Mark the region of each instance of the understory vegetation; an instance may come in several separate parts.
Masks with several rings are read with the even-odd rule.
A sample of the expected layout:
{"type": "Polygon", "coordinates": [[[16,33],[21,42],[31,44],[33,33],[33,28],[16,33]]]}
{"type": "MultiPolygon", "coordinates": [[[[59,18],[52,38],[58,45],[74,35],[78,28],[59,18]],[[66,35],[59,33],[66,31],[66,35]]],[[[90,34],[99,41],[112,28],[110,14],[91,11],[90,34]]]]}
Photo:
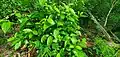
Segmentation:
{"type": "Polygon", "coordinates": [[[0,3],[0,57],[120,57],[120,7],[120,1],[118,0],[1,0],[0,3]]]}

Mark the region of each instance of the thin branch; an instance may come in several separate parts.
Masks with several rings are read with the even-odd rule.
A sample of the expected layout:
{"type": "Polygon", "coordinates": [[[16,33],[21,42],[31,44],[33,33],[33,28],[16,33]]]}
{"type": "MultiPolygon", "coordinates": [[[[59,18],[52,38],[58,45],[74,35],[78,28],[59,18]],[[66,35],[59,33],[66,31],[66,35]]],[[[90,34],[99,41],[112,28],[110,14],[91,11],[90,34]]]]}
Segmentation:
{"type": "Polygon", "coordinates": [[[91,17],[91,21],[92,19],[96,25],[100,27],[99,28],[107,38],[107,40],[111,40],[110,41],[112,40],[111,37],[107,32],[100,24],[92,14],[89,10],[88,12],[91,17]]]}
{"type": "Polygon", "coordinates": [[[105,19],[106,19],[104,25],[105,26],[106,26],[108,18],[113,8],[117,3],[119,1],[114,0],[110,9],[105,19]]]}
{"type": "Polygon", "coordinates": [[[110,32],[114,37],[116,40],[120,42],[120,40],[111,30],[110,32]]]}

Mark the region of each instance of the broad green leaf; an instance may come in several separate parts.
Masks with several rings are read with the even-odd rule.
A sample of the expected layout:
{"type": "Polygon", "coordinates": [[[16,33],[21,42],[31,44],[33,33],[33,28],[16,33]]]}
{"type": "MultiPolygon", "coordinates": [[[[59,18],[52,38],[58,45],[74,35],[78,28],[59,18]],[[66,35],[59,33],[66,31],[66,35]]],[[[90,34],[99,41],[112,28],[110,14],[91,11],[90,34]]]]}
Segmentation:
{"type": "Polygon", "coordinates": [[[49,36],[47,40],[47,45],[50,46],[51,45],[53,41],[53,37],[51,36],[49,36]]]}
{"type": "Polygon", "coordinates": [[[45,4],[46,0],[39,0],[39,4],[42,6],[45,4]]]}
{"type": "Polygon", "coordinates": [[[79,55],[76,50],[73,50],[73,53],[76,54],[74,55],[78,57],[79,55]]]}
{"type": "Polygon", "coordinates": [[[64,22],[62,21],[58,21],[57,24],[57,26],[63,26],[64,22]]]}
{"type": "Polygon", "coordinates": [[[89,16],[83,15],[79,16],[81,17],[85,17],[84,18],[89,16]]]}
{"type": "Polygon", "coordinates": [[[32,31],[34,35],[38,35],[38,32],[35,30],[32,31]]]}
{"type": "Polygon", "coordinates": [[[29,33],[33,31],[30,29],[25,29],[23,30],[25,33],[29,33]]]}
{"type": "Polygon", "coordinates": [[[7,20],[1,19],[0,22],[0,24],[5,22],[9,20],[7,20]]]}
{"type": "Polygon", "coordinates": [[[76,57],[85,57],[85,53],[81,50],[82,51],[75,49],[74,48],[73,53],[74,53],[76,57]]]}
{"type": "Polygon", "coordinates": [[[56,43],[57,43],[58,39],[53,39],[53,42],[56,43]]]}
{"type": "Polygon", "coordinates": [[[64,57],[65,53],[65,48],[62,48],[60,51],[60,56],[63,57],[64,57]]]}
{"type": "Polygon", "coordinates": [[[21,16],[21,14],[19,13],[15,13],[15,17],[16,16],[20,18],[21,16]]]}
{"type": "Polygon", "coordinates": [[[81,50],[83,49],[79,46],[74,47],[79,50],[81,50]]]}
{"type": "Polygon", "coordinates": [[[47,21],[52,25],[56,24],[55,23],[52,18],[48,18],[47,21]]]}
{"type": "Polygon", "coordinates": [[[71,33],[70,36],[75,37],[76,35],[77,34],[71,33]]]}
{"type": "Polygon", "coordinates": [[[42,18],[44,19],[41,19],[40,23],[44,24],[47,19],[46,18],[42,18]]]}
{"type": "Polygon", "coordinates": [[[10,38],[6,40],[8,41],[12,41],[16,39],[13,37],[10,38]]]}
{"type": "Polygon", "coordinates": [[[80,31],[76,31],[76,34],[82,36],[81,32],[80,31]]]}
{"type": "Polygon", "coordinates": [[[86,38],[84,38],[83,37],[82,42],[86,43],[86,38]]]}
{"type": "Polygon", "coordinates": [[[78,57],[85,57],[85,53],[81,50],[82,51],[78,50],[77,49],[78,57]]]}
{"type": "Polygon", "coordinates": [[[28,20],[28,18],[23,18],[19,19],[19,20],[21,24],[20,25],[20,29],[23,29],[24,27],[24,26],[28,20]]]}
{"type": "Polygon", "coordinates": [[[47,20],[50,22],[44,22],[43,28],[44,30],[42,31],[44,31],[48,28],[55,24],[53,20],[51,19],[47,20]],[[52,20],[52,21],[51,22],[51,20],[52,20]]]}
{"type": "Polygon", "coordinates": [[[57,29],[55,29],[53,33],[53,35],[57,40],[58,34],[59,36],[59,30],[57,29]]]}
{"type": "Polygon", "coordinates": [[[61,57],[59,52],[56,56],[57,57],[61,57]]]}
{"type": "Polygon", "coordinates": [[[64,16],[66,15],[62,14],[60,15],[61,19],[64,19],[66,17],[64,16]]]}
{"type": "Polygon", "coordinates": [[[68,7],[65,3],[62,3],[66,9],[67,11],[69,9],[69,5],[68,7]]]}
{"type": "Polygon", "coordinates": [[[14,41],[12,41],[12,45],[10,46],[15,46],[17,42],[18,43],[20,40],[21,39],[16,39],[16,37],[14,41]]]}
{"type": "Polygon", "coordinates": [[[88,47],[86,45],[86,39],[84,37],[80,43],[80,46],[84,48],[88,47]]]}
{"type": "Polygon", "coordinates": [[[68,34],[64,31],[59,32],[63,35],[64,35],[68,34]]]}
{"type": "Polygon", "coordinates": [[[70,12],[74,15],[75,15],[75,13],[73,9],[71,8],[69,8],[70,12]]]}
{"type": "Polygon", "coordinates": [[[42,44],[45,40],[46,40],[49,35],[43,35],[41,39],[42,44]]]}
{"type": "Polygon", "coordinates": [[[29,35],[29,38],[32,38],[33,36],[33,34],[31,32],[29,35]]]}
{"type": "Polygon", "coordinates": [[[59,9],[55,6],[54,5],[54,9],[59,13],[60,13],[59,9]]]}
{"type": "Polygon", "coordinates": [[[52,12],[53,10],[52,6],[48,5],[49,8],[52,12]]]}
{"type": "Polygon", "coordinates": [[[43,26],[44,31],[51,26],[46,22],[45,22],[43,26]]]}
{"type": "Polygon", "coordinates": [[[35,41],[35,47],[38,48],[40,47],[40,41],[36,40],[38,41],[35,41]]]}
{"type": "Polygon", "coordinates": [[[25,44],[27,45],[29,43],[28,40],[25,40],[25,44]]]}
{"type": "Polygon", "coordinates": [[[75,44],[76,44],[77,40],[77,39],[73,37],[74,38],[71,38],[72,43],[75,44]]]}
{"type": "Polygon", "coordinates": [[[70,48],[74,48],[74,45],[70,45],[69,49],[70,48]]]}
{"type": "Polygon", "coordinates": [[[58,49],[59,46],[58,43],[53,43],[52,45],[52,49],[58,49]]]}
{"type": "MultiPolygon", "coordinates": [[[[40,18],[41,16],[39,15],[43,12],[39,13],[38,11],[34,11],[29,15],[27,16],[31,18],[31,19],[40,18]]],[[[43,13],[43,15],[44,15],[44,14],[43,13]]]]}
{"type": "Polygon", "coordinates": [[[68,42],[69,41],[65,41],[64,46],[65,48],[66,46],[68,42]]]}
{"type": "Polygon", "coordinates": [[[68,34],[64,37],[66,39],[64,40],[69,40],[71,38],[68,34]]]}
{"type": "Polygon", "coordinates": [[[72,17],[68,17],[67,19],[73,22],[75,22],[75,19],[72,17]]]}
{"type": "Polygon", "coordinates": [[[16,43],[14,47],[15,47],[15,49],[16,51],[19,47],[20,49],[21,44],[21,41],[18,42],[20,43],[16,43]]]}
{"type": "Polygon", "coordinates": [[[64,46],[65,48],[68,44],[72,44],[70,42],[70,38],[67,34],[64,38],[65,38],[64,41],[65,41],[64,46]]]}
{"type": "MultiPolygon", "coordinates": [[[[75,28],[73,27],[66,27],[68,28],[68,32],[74,32],[75,30],[75,28]]],[[[73,24],[72,23],[72,25],[73,25],[73,24]]]]}
{"type": "Polygon", "coordinates": [[[80,14],[80,16],[83,15],[84,12],[78,13],[80,14]]]}
{"type": "Polygon", "coordinates": [[[12,23],[10,22],[6,22],[4,23],[3,23],[1,27],[4,33],[7,33],[10,29],[12,25],[12,23]]]}

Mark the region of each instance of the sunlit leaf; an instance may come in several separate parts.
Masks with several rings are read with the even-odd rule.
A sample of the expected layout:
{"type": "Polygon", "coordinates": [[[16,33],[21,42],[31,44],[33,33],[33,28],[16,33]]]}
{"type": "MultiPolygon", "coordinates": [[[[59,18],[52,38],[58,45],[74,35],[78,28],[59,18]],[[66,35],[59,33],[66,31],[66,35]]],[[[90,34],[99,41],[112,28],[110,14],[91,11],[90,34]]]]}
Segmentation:
{"type": "Polygon", "coordinates": [[[78,57],[79,55],[76,50],[73,50],[73,53],[76,54],[74,55],[78,57]]]}
{"type": "Polygon", "coordinates": [[[47,23],[46,23],[43,25],[44,31],[49,27],[51,26],[47,23]]]}
{"type": "Polygon", "coordinates": [[[54,9],[59,13],[60,13],[59,9],[55,6],[54,5],[54,9]]]}
{"type": "Polygon", "coordinates": [[[56,24],[55,23],[52,18],[48,18],[47,21],[52,25],[56,24]]]}
{"type": "Polygon", "coordinates": [[[74,48],[74,45],[70,45],[69,49],[70,48],[74,48]]]}
{"type": "Polygon", "coordinates": [[[30,29],[24,29],[23,31],[27,33],[32,32],[32,30],[30,29]]]}
{"type": "Polygon", "coordinates": [[[73,9],[71,8],[69,9],[74,16],[75,14],[75,13],[73,9]]]}
{"type": "Polygon", "coordinates": [[[79,50],[81,50],[83,49],[79,46],[74,47],[79,50]]]}
{"type": "Polygon", "coordinates": [[[23,18],[19,19],[19,20],[21,24],[20,25],[20,29],[23,29],[24,27],[24,26],[28,20],[28,18],[23,18]]]}
{"type": "Polygon", "coordinates": [[[49,36],[47,40],[47,45],[50,46],[51,45],[53,41],[53,37],[51,36],[49,36]]]}
{"type": "Polygon", "coordinates": [[[63,57],[65,54],[65,50],[64,52],[65,48],[62,48],[60,51],[60,56],[63,57]]]}
{"type": "Polygon", "coordinates": [[[35,41],[35,47],[38,48],[40,47],[40,41],[36,40],[38,41],[35,41]]]}
{"type": "Polygon", "coordinates": [[[80,44],[80,46],[86,48],[86,40],[87,39],[83,38],[80,44]]]}
{"type": "Polygon", "coordinates": [[[59,47],[58,43],[53,43],[52,45],[52,49],[57,49],[59,47]]]}
{"type": "Polygon", "coordinates": [[[85,55],[83,51],[78,50],[74,49],[73,52],[74,53],[76,57],[85,57],[85,55]]]}
{"type": "Polygon", "coordinates": [[[72,43],[75,44],[76,44],[77,40],[76,38],[71,38],[72,43]]]}
{"type": "Polygon", "coordinates": [[[15,17],[16,16],[20,18],[21,16],[21,14],[19,13],[15,13],[15,17]]]}
{"type": "Polygon", "coordinates": [[[25,40],[25,44],[28,44],[29,43],[28,40],[25,40]]]}
{"type": "Polygon", "coordinates": [[[56,56],[57,57],[61,57],[59,52],[56,56]]]}
{"type": "Polygon", "coordinates": [[[13,37],[10,38],[6,40],[8,41],[12,41],[16,39],[13,37]]]}
{"type": "Polygon", "coordinates": [[[58,21],[57,24],[59,26],[63,26],[64,22],[62,21],[58,21]]]}
{"type": "Polygon", "coordinates": [[[10,22],[4,22],[1,26],[2,29],[4,33],[7,33],[10,29],[12,25],[12,23],[10,22]]]}
{"type": "Polygon", "coordinates": [[[19,47],[20,49],[21,43],[21,41],[18,42],[20,43],[16,43],[15,45],[15,49],[16,51],[19,47]]]}
{"type": "Polygon", "coordinates": [[[53,35],[57,40],[58,34],[59,36],[59,30],[57,29],[55,29],[53,33],[53,35]]]}
{"type": "Polygon", "coordinates": [[[33,36],[33,34],[31,32],[29,35],[29,38],[32,38],[33,36]]]}
{"type": "Polygon", "coordinates": [[[46,40],[49,35],[43,35],[41,39],[42,44],[45,40],[46,40]]]}
{"type": "Polygon", "coordinates": [[[32,31],[34,35],[38,35],[38,32],[35,30],[32,31]]]}
{"type": "Polygon", "coordinates": [[[62,14],[60,15],[61,19],[64,19],[66,17],[64,16],[66,15],[62,14]]]}
{"type": "Polygon", "coordinates": [[[73,22],[75,22],[75,19],[71,17],[70,17],[67,19],[73,22]]]}
{"type": "Polygon", "coordinates": [[[39,4],[42,6],[45,4],[46,0],[39,0],[39,4]]]}

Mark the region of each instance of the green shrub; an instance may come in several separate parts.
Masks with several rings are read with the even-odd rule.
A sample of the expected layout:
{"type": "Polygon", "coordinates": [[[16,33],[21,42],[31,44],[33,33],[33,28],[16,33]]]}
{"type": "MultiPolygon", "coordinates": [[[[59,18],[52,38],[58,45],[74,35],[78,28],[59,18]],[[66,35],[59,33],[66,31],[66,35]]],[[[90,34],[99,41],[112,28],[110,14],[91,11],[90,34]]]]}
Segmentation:
{"type": "Polygon", "coordinates": [[[15,49],[16,50],[20,49],[24,44],[30,51],[34,46],[37,49],[38,57],[48,56],[65,57],[67,56],[68,57],[70,56],[75,57],[75,56],[80,57],[85,57],[85,53],[81,49],[86,47],[86,39],[84,38],[80,40],[80,37],[79,37],[81,33],[79,30],[80,30],[80,26],[78,24],[78,17],[81,17],[75,13],[73,9],[69,6],[63,3],[60,4],[62,5],[58,5],[54,3],[50,4],[49,3],[45,3],[44,6],[41,7],[39,11],[34,11],[30,13],[25,15],[19,12],[15,13],[15,17],[16,15],[19,21],[20,31],[15,33],[15,35],[7,40],[12,43],[12,45],[15,49]]]}
{"type": "MultiPolygon", "coordinates": [[[[94,47],[96,50],[97,55],[99,55],[101,57],[115,57],[115,52],[116,54],[115,48],[112,47],[107,44],[109,43],[105,40],[100,38],[98,38],[95,40],[96,46],[94,47]]],[[[111,45],[112,45],[112,44],[111,43],[111,45]]]]}

